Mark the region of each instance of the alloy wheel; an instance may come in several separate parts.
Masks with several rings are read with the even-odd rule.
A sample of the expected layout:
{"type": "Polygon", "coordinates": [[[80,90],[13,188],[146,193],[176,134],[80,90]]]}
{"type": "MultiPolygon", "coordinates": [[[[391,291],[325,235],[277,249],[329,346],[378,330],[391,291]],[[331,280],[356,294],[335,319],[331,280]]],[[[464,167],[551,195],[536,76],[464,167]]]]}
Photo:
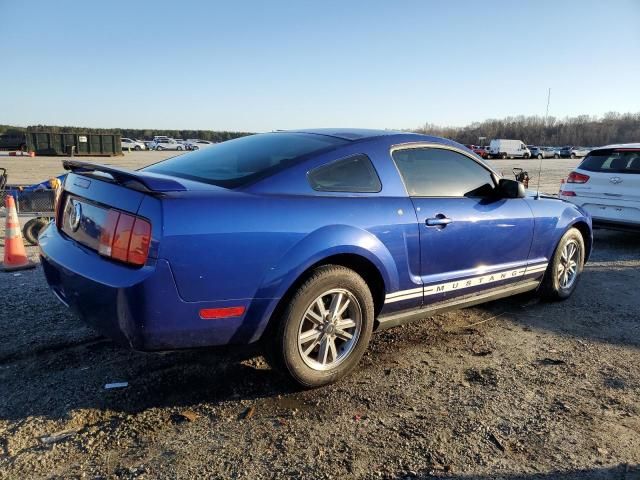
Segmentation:
{"type": "Polygon", "coordinates": [[[325,371],[333,368],[340,364],[351,354],[358,342],[362,328],[362,311],[359,303],[355,296],[347,290],[342,288],[336,288],[323,293],[316,298],[308,307],[298,330],[298,351],[305,364],[315,370],[325,371]]]}
{"type": "Polygon", "coordinates": [[[578,263],[580,259],[580,248],[578,244],[575,240],[567,242],[562,251],[558,267],[557,276],[560,287],[564,289],[568,289],[572,287],[575,282],[577,277],[578,263]]]}

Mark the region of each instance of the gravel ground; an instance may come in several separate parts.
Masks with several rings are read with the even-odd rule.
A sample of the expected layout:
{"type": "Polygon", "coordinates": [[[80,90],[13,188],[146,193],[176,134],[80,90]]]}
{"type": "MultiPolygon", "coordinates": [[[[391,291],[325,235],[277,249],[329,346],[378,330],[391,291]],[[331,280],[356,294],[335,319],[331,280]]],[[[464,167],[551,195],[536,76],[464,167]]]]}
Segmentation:
{"type": "MultiPolygon", "coordinates": [[[[546,304],[529,297],[517,297],[442,315],[376,334],[357,372],[335,385],[312,391],[297,391],[277,376],[254,350],[206,350],[157,354],[130,353],[97,335],[58,303],[47,287],[40,268],[0,276],[0,478],[353,478],[556,479],[640,479],[640,327],[640,236],[597,230],[595,250],[574,296],[566,302],[546,304]],[[109,382],[129,382],[126,388],[105,390],[109,382]]],[[[572,167],[569,161],[545,161],[543,185],[552,185],[572,167]]],[[[28,183],[49,174],[38,168],[24,177],[28,183]]],[[[28,247],[29,254],[37,261],[37,248],[28,247]]],[[[138,158],[150,159],[153,154],[142,152],[138,158]]]]}

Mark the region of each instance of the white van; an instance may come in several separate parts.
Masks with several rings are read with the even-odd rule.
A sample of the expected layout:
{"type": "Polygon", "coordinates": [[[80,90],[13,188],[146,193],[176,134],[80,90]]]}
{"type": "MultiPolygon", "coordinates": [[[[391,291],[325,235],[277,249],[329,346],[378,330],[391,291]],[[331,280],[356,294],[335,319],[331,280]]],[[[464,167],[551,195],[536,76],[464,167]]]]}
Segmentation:
{"type": "Polygon", "coordinates": [[[531,158],[531,152],[521,140],[499,139],[494,139],[490,141],[489,154],[490,158],[500,158],[504,159],[509,158],[531,158]]]}

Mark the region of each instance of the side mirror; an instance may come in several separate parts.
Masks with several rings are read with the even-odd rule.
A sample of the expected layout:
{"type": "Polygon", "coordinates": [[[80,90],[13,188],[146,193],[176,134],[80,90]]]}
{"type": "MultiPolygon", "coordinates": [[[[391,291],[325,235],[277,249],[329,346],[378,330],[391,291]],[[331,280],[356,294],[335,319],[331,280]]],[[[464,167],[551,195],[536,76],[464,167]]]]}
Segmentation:
{"type": "Polygon", "coordinates": [[[501,178],[498,184],[497,190],[501,198],[525,198],[526,194],[525,188],[523,184],[514,180],[501,178]]]}

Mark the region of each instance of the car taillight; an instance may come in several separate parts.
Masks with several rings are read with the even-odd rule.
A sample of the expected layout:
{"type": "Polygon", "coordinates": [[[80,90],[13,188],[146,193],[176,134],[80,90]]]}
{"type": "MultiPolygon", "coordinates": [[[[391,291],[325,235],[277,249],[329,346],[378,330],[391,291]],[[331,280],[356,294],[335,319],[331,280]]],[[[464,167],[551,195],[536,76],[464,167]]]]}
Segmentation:
{"type": "Polygon", "coordinates": [[[571,172],[568,177],[567,179],[567,183],[573,183],[582,184],[587,183],[590,177],[587,175],[576,172],[571,172]]]}
{"type": "Polygon", "coordinates": [[[145,264],[148,257],[149,248],[151,236],[151,225],[147,220],[114,210],[109,210],[105,222],[102,226],[98,251],[102,255],[117,260],[134,265],[141,266],[145,264]]]}
{"type": "Polygon", "coordinates": [[[562,196],[576,197],[576,193],[572,191],[561,191],[560,194],[562,196]]]}

